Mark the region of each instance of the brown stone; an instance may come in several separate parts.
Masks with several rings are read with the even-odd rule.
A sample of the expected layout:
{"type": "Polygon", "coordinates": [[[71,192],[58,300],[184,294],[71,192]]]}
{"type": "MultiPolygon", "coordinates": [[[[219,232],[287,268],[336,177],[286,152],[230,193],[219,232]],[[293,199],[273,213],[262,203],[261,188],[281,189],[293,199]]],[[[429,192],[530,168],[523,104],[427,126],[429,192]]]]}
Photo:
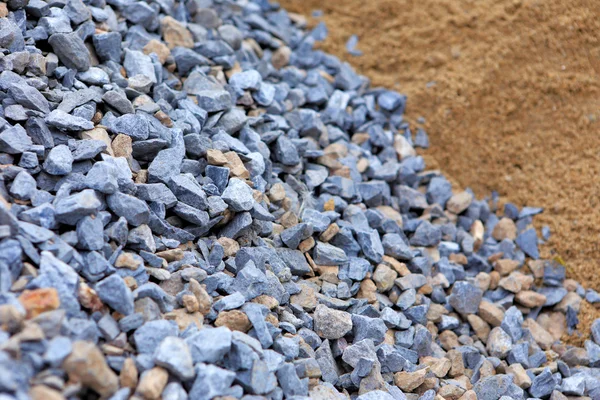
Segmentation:
{"type": "Polygon", "coordinates": [[[397,260],[392,257],[383,255],[383,262],[388,264],[389,265],[402,277],[409,275],[411,273],[406,264],[401,262],[397,260]]]}
{"type": "Polygon", "coordinates": [[[489,289],[491,290],[495,290],[498,286],[498,284],[501,278],[500,274],[496,271],[491,271],[489,274],[490,278],[489,289]]]}
{"type": "Polygon", "coordinates": [[[382,293],[386,292],[394,286],[394,282],[398,275],[397,272],[387,265],[383,263],[377,266],[373,274],[372,278],[375,283],[378,290],[382,293]]]}
{"type": "Polygon", "coordinates": [[[502,288],[508,291],[513,293],[517,293],[521,291],[522,287],[521,283],[515,276],[511,275],[500,279],[498,285],[502,288]]]}
{"type": "Polygon", "coordinates": [[[483,319],[478,316],[474,314],[470,314],[466,317],[468,321],[478,338],[484,342],[486,341],[490,332],[490,327],[483,319]]]}
{"type": "Polygon", "coordinates": [[[26,311],[27,317],[28,319],[33,318],[45,312],[54,310],[60,308],[60,301],[57,290],[53,288],[40,288],[42,289],[26,290],[19,296],[19,301],[26,311]]]}
{"type": "Polygon", "coordinates": [[[0,2],[0,18],[4,18],[8,16],[8,8],[6,3],[2,2],[0,2]]]}
{"type": "Polygon", "coordinates": [[[169,374],[166,370],[160,367],[155,367],[142,373],[136,392],[148,400],[155,400],[159,399],[168,381],[169,374]]]}
{"type": "Polygon", "coordinates": [[[445,356],[451,361],[452,365],[449,372],[448,371],[448,376],[452,378],[457,377],[465,373],[465,369],[462,354],[456,350],[449,350],[445,356]]]}
{"type": "Polygon", "coordinates": [[[507,367],[506,368],[506,374],[512,375],[514,378],[514,383],[518,386],[523,389],[527,389],[531,386],[532,382],[531,378],[529,376],[526,372],[522,365],[518,363],[514,363],[507,367]]]}
{"type": "Polygon", "coordinates": [[[171,311],[163,315],[166,320],[171,320],[175,321],[179,328],[179,330],[185,330],[189,325],[193,323],[200,329],[203,327],[204,316],[200,312],[188,313],[186,309],[182,308],[171,311]]]}
{"type": "Polygon", "coordinates": [[[316,242],[312,236],[308,238],[299,243],[298,250],[299,250],[304,253],[310,251],[315,246],[316,242]]]}
{"type": "Polygon", "coordinates": [[[483,224],[480,220],[475,220],[471,227],[471,231],[470,232],[474,240],[474,250],[476,251],[480,248],[483,243],[484,236],[485,230],[483,224]]]}
{"type": "Polygon", "coordinates": [[[121,387],[127,387],[133,390],[137,387],[138,381],[138,371],[134,359],[129,357],[124,360],[123,366],[120,373],[119,381],[121,387]]]}
{"type": "Polygon", "coordinates": [[[280,222],[282,226],[286,229],[287,229],[294,226],[298,224],[298,218],[294,212],[290,211],[286,211],[280,218],[280,222]]]}
{"type": "Polygon", "coordinates": [[[517,229],[515,224],[513,220],[509,218],[504,217],[497,223],[493,230],[492,234],[493,238],[499,241],[506,239],[515,240],[517,235],[517,229]]]}
{"type": "Polygon", "coordinates": [[[4,305],[0,305],[0,330],[10,333],[14,333],[21,329],[25,316],[13,305],[6,304],[4,305]]]}
{"type": "Polygon", "coordinates": [[[273,297],[266,295],[260,295],[251,301],[258,304],[262,304],[270,310],[272,310],[279,306],[279,301],[273,297]]]}
{"type": "Polygon", "coordinates": [[[288,65],[291,53],[291,49],[286,46],[282,46],[273,53],[271,61],[273,65],[276,69],[280,69],[288,65]]]}
{"type": "Polygon", "coordinates": [[[390,206],[384,205],[376,207],[377,211],[381,212],[385,217],[394,221],[400,228],[403,227],[402,215],[396,210],[390,206]]]}
{"type": "Polygon", "coordinates": [[[230,330],[234,330],[243,332],[247,332],[251,329],[252,325],[249,320],[246,314],[241,311],[237,310],[232,310],[228,311],[224,311],[220,312],[215,322],[215,326],[219,327],[224,326],[228,327],[230,330]]]}
{"type": "Polygon", "coordinates": [[[37,385],[32,387],[29,391],[29,395],[32,400],[64,400],[65,398],[61,393],[44,385],[37,385]]]}
{"type": "Polygon", "coordinates": [[[133,253],[123,252],[116,258],[115,265],[118,268],[126,268],[132,270],[136,270],[142,265],[142,261],[138,258],[134,257],[133,253]]]}
{"type": "Polygon", "coordinates": [[[295,305],[302,307],[306,311],[310,312],[315,309],[318,303],[315,291],[310,285],[300,283],[299,285],[301,289],[300,293],[290,296],[290,302],[295,305]]]}
{"type": "Polygon", "coordinates": [[[107,131],[102,127],[97,127],[93,129],[86,131],[82,131],[80,135],[81,139],[85,140],[87,139],[96,140],[100,140],[106,144],[108,148],[104,152],[114,157],[114,154],[110,137],[107,131]]]}
{"type": "Polygon", "coordinates": [[[166,16],[161,21],[161,29],[164,41],[165,41],[170,49],[177,47],[183,47],[190,48],[194,47],[194,41],[192,35],[185,26],[170,16],[166,16]]]}
{"type": "Polygon", "coordinates": [[[493,327],[500,326],[504,317],[504,311],[499,307],[487,301],[483,300],[479,305],[478,314],[482,319],[493,327]]]}
{"type": "Polygon", "coordinates": [[[515,301],[520,304],[526,307],[531,308],[539,307],[544,305],[546,301],[546,296],[542,294],[529,290],[519,292],[515,296],[515,301]]]}
{"type": "Polygon", "coordinates": [[[476,392],[472,390],[468,390],[463,393],[463,395],[458,399],[461,400],[478,400],[478,398],[476,392]]]}
{"type": "Polygon", "coordinates": [[[203,286],[198,283],[195,279],[191,278],[189,281],[189,290],[193,293],[196,298],[198,302],[198,311],[204,315],[209,314],[212,304],[212,298],[207,292],[203,286]]]}
{"type": "Polygon", "coordinates": [[[224,154],[228,162],[224,165],[230,169],[230,175],[243,179],[250,179],[250,174],[244,165],[242,161],[237,153],[233,151],[228,152],[224,154]]]}
{"type": "Polygon", "coordinates": [[[468,264],[468,260],[466,256],[464,254],[460,253],[451,253],[448,258],[451,262],[462,265],[466,265],[468,264]]]}
{"type": "Polygon", "coordinates": [[[155,39],[151,39],[143,48],[144,54],[148,55],[154,52],[158,57],[159,61],[164,64],[171,53],[169,47],[160,41],[155,39]]]}
{"type": "Polygon", "coordinates": [[[286,197],[285,189],[283,185],[280,183],[275,183],[271,188],[268,195],[269,199],[273,202],[278,202],[282,200],[286,197]]]}
{"type": "Polygon", "coordinates": [[[367,299],[369,303],[373,304],[377,301],[376,292],[377,292],[377,288],[374,282],[369,279],[365,279],[360,283],[360,287],[356,297],[361,298],[367,299]]]}
{"type": "Polygon", "coordinates": [[[191,313],[199,311],[199,305],[198,300],[195,295],[189,294],[185,294],[187,295],[183,295],[181,300],[186,310],[191,313]]]}
{"type": "Polygon", "coordinates": [[[519,262],[515,260],[507,259],[500,259],[493,263],[494,270],[498,271],[502,276],[506,276],[519,267],[519,262]]]}
{"type": "Polygon", "coordinates": [[[451,400],[455,400],[460,398],[464,394],[466,390],[462,387],[455,384],[450,383],[443,386],[439,388],[438,395],[444,399],[451,400]]]}
{"type": "Polygon", "coordinates": [[[447,315],[448,311],[444,306],[440,304],[439,304],[434,303],[430,304],[429,309],[427,313],[427,320],[435,323],[439,323],[441,320],[443,315],[447,315]]]}
{"type": "Polygon", "coordinates": [[[411,392],[422,384],[424,381],[428,371],[428,368],[424,368],[413,372],[408,372],[404,371],[394,374],[394,381],[395,385],[399,387],[403,391],[407,392],[411,392]]]}
{"type": "Polygon", "coordinates": [[[184,258],[185,254],[183,250],[179,248],[174,248],[176,249],[171,249],[162,251],[156,253],[157,256],[162,258],[166,260],[168,262],[173,262],[182,260],[184,258]]]}
{"type": "Polygon", "coordinates": [[[544,350],[550,349],[554,340],[551,334],[547,331],[535,321],[529,318],[524,321],[523,328],[527,328],[531,331],[532,336],[538,345],[544,350]]]}
{"type": "Polygon", "coordinates": [[[214,149],[208,149],[207,152],[207,161],[209,165],[223,166],[223,165],[227,164],[228,160],[222,151],[214,149]]]}
{"type": "Polygon", "coordinates": [[[108,397],[118,390],[118,379],[116,375],[107,364],[103,354],[93,343],[81,341],[77,341],[73,343],[73,348],[71,354],[63,361],[63,367],[70,379],[92,389],[103,397],[108,397]]]}
{"type": "Polygon", "coordinates": [[[335,223],[333,223],[329,225],[325,231],[323,231],[319,238],[321,241],[325,242],[329,242],[333,237],[339,233],[339,226],[335,223]]]}
{"type": "Polygon", "coordinates": [[[563,312],[556,311],[554,312],[545,312],[539,315],[536,322],[552,335],[555,340],[560,340],[563,335],[567,330],[566,317],[563,312]]]}
{"type": "Polygon", "coordinates": [[[393,146],[401,161],[402,160],[408,157],[416,156],[416,152],[413,147],[408,141],[405,137],[397,133],[394,137],[394,142],[393,146]]]}
{"type": "Polygon", "coordinates": [[[220,237],[217,241],[224,249],[224,256],[227,257],[235,256],[241,247],[237,241],[230,238],[224,237],[220,237]]]}
{"type": "Polygon", "coordinates": [[[421,362],[429,367],[431,372],[433,372],[436,377],[440,378],[444,378],[447,374],[451,368],[452,364],[450,360],[446,358],[424,357],[421,362]]]}
{"type": "Polygon", "coordinates": [[[460,346],[457,335],[453,332],[449,330],[448,330],[441,332],[438,337],[440,341],[441,345],[444,350],[448,351],[457,347],[460,346]]]}
{"type": "Polygon", "coordinates": [[[468,192],[464,191],[453,195],[448,201],[446,205],[446,209],[455,214],[459,214],[466,210],[472,202],[473,198],[472,194],[468,192]]]}
{"type": "Polygon", "coordinates": [[[568,307],[574,308],[572,309],[578,313],[581,307],[582,298],[578,294],[574,292],[570,292],[553,308],[557,311],[560,311],[566,314],[568,307]]]}
{"type": "Polygon", "coordinates": [[[119,134],[112,140],[112,148],[114,152],[114,157],[120,157],[129,158],[132,154],[132,139],[130,136],[123,134],[119,134]]]}

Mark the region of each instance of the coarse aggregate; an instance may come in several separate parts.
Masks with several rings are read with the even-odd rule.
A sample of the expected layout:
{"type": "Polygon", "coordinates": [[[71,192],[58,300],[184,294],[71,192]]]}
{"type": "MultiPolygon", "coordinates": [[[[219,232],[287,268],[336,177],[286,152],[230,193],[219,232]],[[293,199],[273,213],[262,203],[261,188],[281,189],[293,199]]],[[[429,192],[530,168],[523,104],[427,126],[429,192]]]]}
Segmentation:
{"type": "Polygon", "coordinates": [[[403,116],[408,98],[391,90],[374,87],[346,63],[313,47],[328,34],[324,24],[308,30],[304,19],[264,0],[247,1],[11,0],[0,5],[0,399],[165,399],[169,400],[238,399],[530,399],[600,398],[600,319],[591,324],[591,335],[581,347],[567,345],[559,339],[576,328],[582,303],[600,303],[600,295],[567,278],[563,264],[540,258],[539,246],[550,234],[539,235],[531,223],[542,208],[499,205],[495,196],[479,201],[470,190],[457,191],[440,171],[429,170],[414,148],[430,146],[426,131],[413,132],[403,116]]]}

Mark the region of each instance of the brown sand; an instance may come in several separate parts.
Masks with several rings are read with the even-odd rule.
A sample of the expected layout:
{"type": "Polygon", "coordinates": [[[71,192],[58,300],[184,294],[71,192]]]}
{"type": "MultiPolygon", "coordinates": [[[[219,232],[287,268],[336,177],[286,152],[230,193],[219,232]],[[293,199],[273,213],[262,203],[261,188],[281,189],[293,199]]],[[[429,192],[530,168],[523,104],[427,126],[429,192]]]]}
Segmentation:
{"type": "MultiPolygon", "coordinates": [[[[281,4],[289,10],[307,15],[314,9],[322,10],[331,35],[320,47],[348,61],[375,84],[396,89],[408,95],[407,117],[413,123],[420,115],[426,118],[425,128],[431,138],[432,148],[424,153],[429,167],[440,168],[462,187],[470,187],[481,197],[496,189],[505,201],[546,208],[545,214],[535,219],[536,226],[550,225],[553,237],[541,250],[544,257],[560,256],[566,263],[569,275],[589,287],[600,291],[600,121],[600,1],[593,0],[282,0],[281,4]],[[352,33],[360,37],[358,48],[365,54],[358,58],[346,53],[345,44],[352,33]]],[[[582,308],[580,331],[584,337],[589,335],[589,323],[600,315],[591,305],[582,308]]]]}
{"type": "Polygon", "coordinates": [[[289,10],[307,15],[314,9],[321,9],[330,32],[329,38],[319,47],[350,62],[362,73],[370,77],[374,84],[396,89],[408,95],[408,119],[413,123],[419,115],[426,118],[425,126],[433,146],[426,154],[429,167],[441,168],[462,186],[472,188],[482,197],[497,189],[503,199],[520,205],[543,206],[547,211],[535,220],[537,226],[550,225],[553,236],[542,252],[545,257],[559,255],[566,261],[571,276],[596,289],[600,289],[600,272],[597,267],[600,260],[600,123],[596,121],[600,113],[600,1],[594,0],[282,0],[281,4],[289,10]],[[365,54],[355,58],[346,52],[345,43],[352,33],[360,37],[358,48],[365,54]]]}

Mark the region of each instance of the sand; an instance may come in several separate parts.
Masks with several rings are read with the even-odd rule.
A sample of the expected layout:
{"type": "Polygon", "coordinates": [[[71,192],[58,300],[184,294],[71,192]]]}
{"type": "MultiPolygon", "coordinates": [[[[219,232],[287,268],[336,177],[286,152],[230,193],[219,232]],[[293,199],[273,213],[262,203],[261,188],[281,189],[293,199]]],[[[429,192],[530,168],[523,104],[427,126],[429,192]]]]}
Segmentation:
{"type": "Polygon", "coordinates": [[[546,257],[560,256],[567,264],[570,276],[600,291],[600,128],[600,18],[600,2],[591,0],[360,0],[329,1],[305,0],[284,0],[280,3],[289,10],[309,15],[313,9],[320,9],[330,32],[329,38],[319,47],[351,63],[375,84],[396,89],[408,95],[407,118],[414,123],[419,115],[427,119],[424,125],[433,145],[425,154],[430,167],[441,169],[462,187],[470,187],[481,197],[496,189],[504,200],[520,205],[541,206],[547,211],[536,219],[536,226],[549,225],[552,231],[551,239],[541,252],[546,257]],[[365,53],[356,58],[346,53],[345,44],[352,33],[359,36],[358,48],[365,53]]]}
{"type": "MultiPolygon", "coordinates": [[[[373,84],[396,89],[408,95],[407,119],[417,126],[423,126],[430,136],[432,147],[424,153],[429,167],[442,169],[459,187],[470,187],[482,198],[494,190],[500,193],[502,201],[545,208],[545,213],[535,219],[535,227],[550,226],[553,237],[540,249],[545,258],[559,257],[567,264],[568,276],[578,280],[586,287],[600,290],[600,30],[600,2],[593,0],[346,0],[324,2],[320,0],[284,0],[280,3],[289,10],[309,16],[313,9],[323,10],[323,18],[309,19],[312,25],[321,20],[326,22],[331,35],[319,47],[348,61],[372,80],[373,84]],[[357,58],[347,53],[345,43],[353,33],[359,36],[358,48],[365,54],[357,58]],[[418,116],[427,119],[423,125],[416,123],[418,116]]],[[[589,325],[600,313],[586,303],[580,316],[579,333],[569,341],[577,345],[589,334],[589,325]]]]}

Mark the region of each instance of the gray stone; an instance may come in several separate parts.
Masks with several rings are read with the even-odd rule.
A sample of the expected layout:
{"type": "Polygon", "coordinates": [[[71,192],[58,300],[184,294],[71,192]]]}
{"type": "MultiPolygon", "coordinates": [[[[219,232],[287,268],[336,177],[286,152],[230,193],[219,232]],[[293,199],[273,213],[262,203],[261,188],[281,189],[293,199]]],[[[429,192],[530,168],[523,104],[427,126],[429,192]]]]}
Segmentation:
{"type": "Polygon", "coordinates": [[[19,154],[24,152],[28,150],[33,145],[31,138],[27,134],[24,128],[19,125],[15,125],[6,129],[0,133],[0,152],[11,154],[19,154]]]}
{"type": "Polygon", "coordinates": [[[314,251],[313,256],[314,261],[317,265],[330,266],[340,265],[345,263],[348,261],[348,257],[346,255],[343,250],[330,244],[317,241],[314,251]]]}
{"type": "Polygon", "coordinates": [[[230,350],[232,341],[232,335],[230,330],[225,327],[220,327],[218,328],[206,328],[202,329],[190,337],[186,338],[186,342],[189,346],[194,364],[204,362],[211,363],[215,363],[223,358],[230,350]]]}
{"type": "Polygon", "coordinates": [[[66,145],[59,145],[50,150],[45,160],[43,165],[43,169],[48,173],[52,175],[67,175],[72,171],[72,167],[74,159],[70,150],[66,145]]]}
{"type": "Polygon", "coordinates": [[[102,62],[109,61],[120,62],[121,54],[121,36],[119,32],[107,32],[105,33],[100,33],[92,35],[92,41],[96,54],[102,62]]]}
{"type": "Polygon", "coordinates": [[[183,381],[187,381],[194,377],[195,373],[191,354],[185,340],[173,336],[164,338],[154,352],[153,357],[155,364],[163,367],[183,381]]]}
{"type": "Polygon", "coordinates": [[[549,368],[545,368],[540,374],[535,377],[532,381],[531,387],[529,389],[529,393],[533,396],[537,398],[544,398],[550,395],[555,388],[556,388],[557,384],[549,368]]]}
{"type": "Polygon", "coordinates": [[[478,287],[468,282],[460,281],[453,285],[451,294],[448,299],[450,305],[458,312],[462,314],[473,314],[477,313],[479,305],[481,301],[483,293],[478,287]]]}
{"type": "Polygon", "coordinates": [[[338,339],[344,336],[352,330],[353,326],[353,319],[350,313],[332,309],[325,306],[325,305],[320,304],[317,305],[313,316],[314,322],[314,331],[321,337],[327,339],[338,339]]]}
{"type": "Polygon", "coordinates": [[[95,288],[98,295],[103,302],[108,305],[116,311],[126,316],[131,315],[134,311],[134,299],[131,291],[120,276],[113,274],[104,279],[96,284],[95,288]]]}
{"type": "Polygon", "coordinates": [[[236,377],[236,373],[209,364],[199,363],[195,365],[196,378],[195,378],[193,386],[189,392],[190,399],[209,400],[219,396],[225,395],[236,377]]]}
{"type": "Polygon", "coordinates": [[[79,71],[87,71],[90,67],[90,55],[82,39],[75,33],[54,33],[48,40],[48,42],[62,63],[66,65],[67,67],[76,69],[79,71]]]}
{"type": "Polygon", "coordinates": [[[8,92],[13,99],[18,103],[27,108],[41,112],[46,114],[50,112],[48,101],[46,99],[38,90],[31,86],[30,86],[24,82],[18,82],[12,83],[9,87],[8,92]]]}
{"type": "Polygon", "coordinates": [[[208,205],[207,202],[207,198],[205,192],[195,179],[190,174],[183,174],[172,177],[168,185],[169,187],[178,200],[200,210],[206,210],[208,205]]]}
{"type": "Polygon", "coordinates": [[[74,116],[60,109],[56,109],[46,116],[45,121],[48,125],[58,128],[62,130],[73,131],[90,130],[94,128],[94,124],[90,121],[80,117],[74,116]]]}
{"type": "Polygon", "coordinates": [[[75,225],[80,219],[86,216],[96,214],[99,210],[102,204],[93,190],[87,189],[78,193],[59,199],[55,204],[55,212],[56,220],[59,222],[71,225],[75,225]]]}
{"type": "Polygon", "coordinates": [[[37,185],[35,180],[30,174],[25,171],[21,171],[16,177],[13,182],[10,188],[10,194],[17,199],[22,200],[30,200],[35,194],[37,190],[37,185]]]}
{"type": "Polygon", "coordinates": [[[145,201],[140,200],[133,196],[118,192],[111,195],[107,196],[106,200],[108,206],[117,216],[125,218],[130,225],[137,226],[149,223],[149,208],[145,201]]]}
{"type": "Polygon", "coordinates": [[[139,353],[153,354],[166,337],[177,337],[178,332],[178,328],[174,321],[160,320],[155,321],[150,321],[146,322],[134,332],[133,339],[136,347],[139,353]]]}
{"type": "Polygon", "coordinates": [[[387,328],[384,322],[379,318],[371,318],[364,316],[353,314],[352,317],[354,340],[359,341],[366,339],[371,339],[376,346],[384,341],[387,328]]]}
{"type": "Polygon", "coordinates": [[[229,205],[229,209],[236,212],[249,211],[254,206],[254,201],[252,189],[242,180],[237,178],[231,178],[227,187],[223,192],[221,198],[229,205]]]}

